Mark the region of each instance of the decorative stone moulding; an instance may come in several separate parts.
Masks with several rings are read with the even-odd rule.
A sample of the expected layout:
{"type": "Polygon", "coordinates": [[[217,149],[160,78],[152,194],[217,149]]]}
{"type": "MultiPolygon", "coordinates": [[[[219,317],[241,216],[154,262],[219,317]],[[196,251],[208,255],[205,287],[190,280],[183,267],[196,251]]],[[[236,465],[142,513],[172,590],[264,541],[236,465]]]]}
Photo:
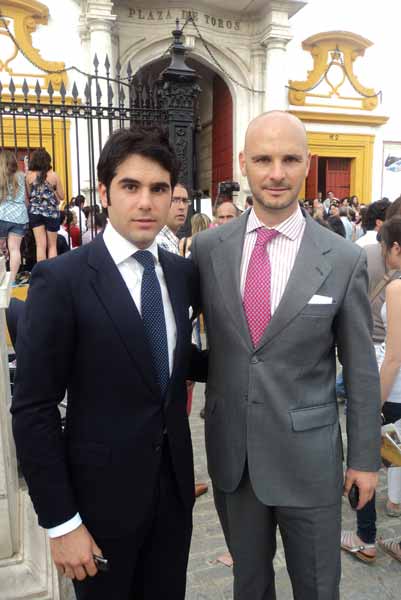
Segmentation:
{"type": "Polygon", "coordinates": [[[291,105],[344,109],[351,109],[371,111],[377,108],[379,95],[374,88],[365,87],[359,81],[354,71],[354,62],[359,57],[363,57],[366,49],[374,45],[370,41],[356,34],[342,31],[334,31],[314,35],[303,42],[302,47],[311,54],[313,61],[313,68],[307,74],[307,79],[303,81],[289,81],[289,101],[291,105]]]}
{"type": "MultiPolygon", "coordinates": [[[[62,82],[67,86],[67,76],[65,72],[61,73],[48,73],[45,71],[59,71],[65,68],[65,63],[45,60],[40,54],[39,50],[33,47],[32,42],[32,33],[34,33],[39,25],[48,25],[49,13],[48,7],[36,0],[1,0],[0,9],[1,14],[5,19],[7,27],[12,31],[19,48],[13,43],[14,47],[9,55],[0,59],[0,72],[5,71],[16,80],[26,77],[27,74],[18,73],[13,70],[12,62],[20,52],[40,70],[44,70],[42,74],[33,72],[30,76],[43,78],[43,88],[47,89],[50,81],[54,88],[58,90],[62,82]]],[[[3,20],[0,20],[0,36],[6,36],[11,39],[3,20]]]]}

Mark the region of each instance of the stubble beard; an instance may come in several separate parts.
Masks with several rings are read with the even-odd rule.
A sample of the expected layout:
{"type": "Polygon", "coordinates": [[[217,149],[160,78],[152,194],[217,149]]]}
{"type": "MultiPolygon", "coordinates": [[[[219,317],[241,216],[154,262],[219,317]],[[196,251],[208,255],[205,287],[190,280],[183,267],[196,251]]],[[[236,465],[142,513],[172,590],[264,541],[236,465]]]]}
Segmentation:
{"type": "Polygon", "coordinates": [[[279,200],[275,202],[273,201],[271,202],[265,198],[258,194],[252,191],[253,198],[262,210],[267,211],[280,211],[285,210],[297,203],[297,194],[295,197],[291,197],[286,200],[281,201],[279,200]]]}

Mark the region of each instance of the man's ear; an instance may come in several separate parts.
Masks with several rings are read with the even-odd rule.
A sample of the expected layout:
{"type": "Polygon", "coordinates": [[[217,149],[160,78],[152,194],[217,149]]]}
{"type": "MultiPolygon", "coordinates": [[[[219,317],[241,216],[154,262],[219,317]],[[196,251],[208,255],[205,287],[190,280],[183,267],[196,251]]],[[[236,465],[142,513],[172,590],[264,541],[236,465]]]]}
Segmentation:
{"type": "Polygon", "coordinates": [[[311,160],[311,152],[308,152],[307,159],[306,173],[305,177],[307,177],[309,173],[311,160]]]}
{"type": "Polygon", "coordinates": [[[107,188],[104,184],[99,182],[98,185],[98,190],[99,198],[101,202],[103,208],[108,208],[107,188]]]}
{"type": "Polygon", "coordinates": [[[245,151],[241,151],[239,154],[239,163],[241,172],[244,177],[248,176],[247,175],[246,170],[246,164],[244,152],[245,151]]]}

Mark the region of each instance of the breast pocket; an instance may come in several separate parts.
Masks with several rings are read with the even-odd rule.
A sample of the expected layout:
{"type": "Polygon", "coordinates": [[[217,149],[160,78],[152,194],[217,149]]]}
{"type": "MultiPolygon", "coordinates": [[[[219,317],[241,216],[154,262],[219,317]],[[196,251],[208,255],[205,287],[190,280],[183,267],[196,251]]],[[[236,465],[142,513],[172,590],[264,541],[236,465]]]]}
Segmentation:
{"type": "Polygon", "coordinates": [[[331,304],[307,304],[300,313],[300,317],[311,318],[329,318],[334,316],[337,306],[335,302],[331,304]]]}

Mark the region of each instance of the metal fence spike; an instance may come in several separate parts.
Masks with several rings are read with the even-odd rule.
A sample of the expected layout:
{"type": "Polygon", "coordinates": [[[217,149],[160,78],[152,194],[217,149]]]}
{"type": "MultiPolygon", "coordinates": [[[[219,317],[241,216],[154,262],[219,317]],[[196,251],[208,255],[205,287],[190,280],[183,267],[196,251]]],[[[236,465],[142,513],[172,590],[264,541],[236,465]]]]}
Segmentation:
{"type": "Polygon", "coordinates": [[[108,103],[111,104],[112,104],[113,98],[114,98],[114,94],[112,86],[109,83],[108,88],[108,103]]]}
{"type": "Polygon", "coordinates": [[[64,81],[62,81],[60,87],[60,94],[63,102],[65,100],[66,94],[66,89],[64,83],[64,81]]]}
{"type": "Polygon", "coordinates": [[[88,83],[86,83],[84,91],[85,99],[88,104],[90,103],[90,89],[88,83]]]}
{"type": "Polygon", "coordinates": [[[131,65],[131,63],[129,60],[127,67],[127,73],[128,79],[131,79],[132,77],[132,73],[133,73],[131,65]]]}
{"type": "Polygon", "coordinates": [[[27,83],[26,79],[24,79],[22,87],[22,91],[25,99],[26,100],[29,93],[29,87],[27,83]]]}
{"type": "Polygon", "coordinates": [[[97,104],[99,105],[101,104],[102,92],[101,88],[98,82],[96,82],[96,94],[97,104]]]}
{"type": "Polygon", "coordinates": [[[13,78],[11,78],[9,86],[9,90],[12,97],[14,97],[16,88],[14,83],[13,78]]]}
{"type": "Polygon", "coordinates": [[[47,90],[50,98],[52,101],[52,98],[54,94],[54,89],[51,81],[50,80],[48,87],[48,89],[47,90]]]}
{"type": "Polygon", "coordinates": [[[72,89],[72,95],[75,102],[77,101],[79,93],[78,90],[75,80],[72,89]]]}
{"type": "Polygon", "coordinates": [[[107,73],[109,73],[110,69],[110,63],[109,58],[107,53],[106,56],[104,65],[107,73]]]}
{"type": "Polygon", "coordinates": [[[93,64],[95,68],[96,73],[97,72],[99,64],[99,62],[96,52],[94,56],[93,64]]]}

